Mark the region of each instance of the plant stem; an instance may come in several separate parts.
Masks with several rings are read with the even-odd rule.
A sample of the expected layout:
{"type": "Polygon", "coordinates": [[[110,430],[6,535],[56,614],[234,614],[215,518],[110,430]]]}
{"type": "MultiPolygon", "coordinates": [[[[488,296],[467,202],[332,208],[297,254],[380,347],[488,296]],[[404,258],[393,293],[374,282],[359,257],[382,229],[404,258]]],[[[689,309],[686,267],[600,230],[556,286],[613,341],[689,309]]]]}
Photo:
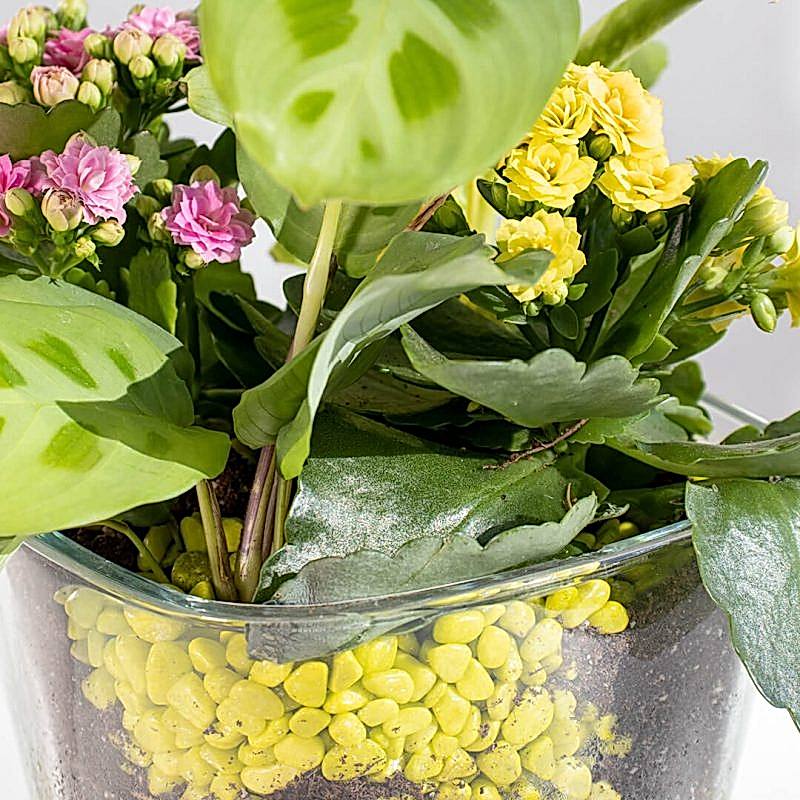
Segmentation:
{"type": "Polygon", "coordinates": [[[248,502],[237,559],[235,581],[239,596],[247,602],[253,597],[257,589],[260,572],[268,504],[276,466],[274,444],[262,449],[248,502]]]}
{"type": "Polygon", "coordinates": [[[87,527],[105,527],[115,531],[125,536],[136,548],[143,562],[146,566],[155,576],[159,583],[169,584],[171,582],[158,561],[144,542],[134,533],[130,527],[123,523],[112,520],[106,520],[87,527]]]}
{"type": "Polygon", "coordinates": [[[281,475],[277,475],[276,480],[276,489],[275,514],[274,535],[271,549],[271,553],[274,554],[283,547],[285,540],[284,528],[290,499],[291,481],[286,481],[281,475]]]}
{"type": "Polygon", "coordinates": [[[406,230],[413,231],[421,231],[434,215],[439,208],[445,203],[450,194],[446,193],[435,198],[424,206],[408,226],[406,230]]]}
{"type": "Polygon", "coordinates": [[[575,433],[579,432],[589,421],[588,419],[582,419],[569,427],[551,441],[543,443],[539,443],[533,447],[513,454],[503,462],[499,464],[491,464],[484,467],[484,469],[493,470],[504,469],[520,461],[528,459],[539,453],[545,452],[554,448],[558,445],[572,437],[575,433]]]}
{"type": "Polygon", "coordinates": [[[203,479],[196,487],[199,506],[209,557],[212,575],[212,580],[217,598],[229,602],[235,602],[239,599],[231,571],[221,513],[216,496],[209,482],[203,479]]]}

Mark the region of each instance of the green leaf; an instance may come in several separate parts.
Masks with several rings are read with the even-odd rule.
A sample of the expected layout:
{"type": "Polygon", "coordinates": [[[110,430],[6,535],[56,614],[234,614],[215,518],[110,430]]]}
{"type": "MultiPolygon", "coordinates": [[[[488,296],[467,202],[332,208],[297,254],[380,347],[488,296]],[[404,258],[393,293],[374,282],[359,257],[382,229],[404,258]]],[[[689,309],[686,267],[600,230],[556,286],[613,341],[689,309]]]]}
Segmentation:
{"type": "Polygon", "coordinates": [[[766,162],[758,161],[751,165],[742,158],[728,165],[698,191],[692,203],[691,219],[684,215],[675,227],[662,255],[660,262],[650,275],[628,310],[614,326],[601,350],[604,354],[617,353],[633,358],[645,352],[651,345],[703,262],[730,231],[748,203],[765,178],[767,167],[766,162]]]}
{"type": "Polygon", "coordinates": [[[702,0],[624,0],[597,22],[582,36],[579,49],[575,59],[576,63],[586,65],[598,60],[609,68],[615,67],[632,55],[645,43],[671,22],[698,4],[702,0]]]}
{"type": "Polygon", "coordinates": [[[251,155],[307,207],[331,197],[358,203],[403,203],[448,192],[490,166],[517,143],[540,113],[574,52],[579,34],[579,3],[575,0],[487,0],[479,5],[456,0],[345,0],[309,4],[308,0],[256,0],[232,5],[228,0],[205,0],[200,10],[205,56],[214,86],[232,116],[237,134],[251,155]]]}
{"type": "Polygon", "coordinates": [[[612,356],[589,365],[578,362],[565,350],[552,349],[541,352],[529,360],[493,361],[449,360],[431,347],[410,328],[403,329],[403,344],[412,366],[422,374],[450,391],[496,411],[516,423],[532,428],[539,428],[547,424],[596,417],[629,417],[645,411],[652,406],[661,386],[657,380],[640,378],[638,371],[622,357],[612,356]]]}
{"type": "Polygon", "coordinates": [[[509,277],[492,262],[480,236],[465,238],[419,233],[403,233],[395,238],[369,277],[363,281],[326,333],[265,383],[245,393],[234,415],[237,436],[249,446],[258,447],[278,439],[279,464],[286,478],[298,476],[308,454],[313,420],[330,379],[336,369],[350,363],[364,347],[387,336],[400,327],[449,298],[480,285],[508,283],[509,277]]]}
{"type": "Polygon", "coordinates": [[[662,42],[652,41],[643,45],[616,67],[621,70],[630,70],[640,79],[645,88],[650,89],[656,84],[661,75],[669,65],[669,48],[662,42]]]}
{"type": "MultiPolygon", "coordinates": [[[[255,209],[268,223],[279,243],[293,256],[303,263],[310,263],[321,228],[324,209],[323,204],[302,209],[288,192],[276,183],[240,146],[237,157],[241,181],[255,209]]],[[[419,202],[398,206],[368,206],[344,205],[334,244],[334,252],[340,265],[353,277],[362,277],[367,274],[391,239],[407,227],[419,210],[419,202]]]]}
{"type": "Polygon", "coordinates": [[[153,181],[165,177],[168,172],[167,162],[161,159],[160,147],[155,137],[150,132],[146,131],[135,135],[122,144],[122,152],[135,156],[142,162],[135,176],[136,185],[143,188],[153,181]]]}
{"type": "Polygon", "coordinates": [[[119,115],[111,108],[95,113],[87,106],[77,101],[66,101],[47,111],[38,105],[27,104],[11,105],[0,104],[0,152],[9,154],[14,161],[42,154],[44,150],[62,151],[68,139],[77,132],[85,131],[102,145],[117,146],[120,128],[119,115]]]}
{"type": "Polygon", "coordinates": [[[775,483],[746,480],[723,480],[710,485],[689,485],[687,492],[687,512],[694,525],[694,543],[704,584],[715,602],[730,616],[733,643],[758,688],[773,705],[788,709],[796,723],[800,723],[800,621],[797,610],[800,605],[800,481],[788,479],[775,483]]]}
{"type": "Polygon", "coordinates": [[[477,539],[489,531],[561,520],[569,482],[553,465],[553,456],[545,455],[496,470],[485,469],[494,459],[448,450],[360,417],[339,412],[322,414],[317,424],[312,455],[300,479],[298,492],[286,523],[287,545],[267,563],[262,578],[262,601],[277,578],[297,573],[308,562],[328,556],[346,556],[364,548],[391,556],[405,543],[425,535],[443,541],[458,535],[477,539]]]}
{"type": "Polygon", "coordinates": [[[593,521],[598,504],[594,496],[580,499],[560,521],[516,527],[498,534],[484,546],[471,536],[456,535],[446,539],[430,536],[413,539],[392,554],[363,549],[344,557],[331,557],[315,560],[301,569],[297,576],[280,586],[273,598],[277,602],[292,604],[311,604],[351,600],[355,598],[382,596],[452,583],[488,575],[546,560],[560,552],[593,521]]]}
{"type": "Polygon", "coordinates": [[[213,86],[207,66],[203,65],[194,68],[183,78],[183,85],[187,98],[188,103],[193,112],[202,117],[227,128],[233,128],[233,120],[213,86]]]}
{"type": "Polygon", "coordinates": [[[79,288],[42,279],[31,281],[0,277],[0,481],[4,493],[0,537],[30,534],[93,522],[139,506],[176,496],[206,477],[215,477],[225,466],[229,443],[224,435],[192,427],[194,414],[188,389],[175,370],[181,363],[180,343],[156,325],[117,304],[79,288]]]}
{"type": "Polygon", "coordinates": [[[129,266],[129,289],[128,304],[129,308],[147,318],[170,333],[175,334],[178,315],[177,300],[177,286],[173,278],[172,266],[168,252],[162,248],[155,247],[151,252],[144,248],[134,257],[129,266]]]}

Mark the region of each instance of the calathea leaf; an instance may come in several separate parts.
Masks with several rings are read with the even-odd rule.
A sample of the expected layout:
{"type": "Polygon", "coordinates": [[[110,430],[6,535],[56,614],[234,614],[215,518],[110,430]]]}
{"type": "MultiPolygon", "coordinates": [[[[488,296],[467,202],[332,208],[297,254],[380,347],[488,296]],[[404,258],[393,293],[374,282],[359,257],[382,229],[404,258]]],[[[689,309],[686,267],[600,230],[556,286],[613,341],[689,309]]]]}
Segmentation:
{"type": "Polygon", "coordinates": [[[175,372],[180,343],[156,325],[111,301],[73,286],[55,284],[44,278],[27,282],[13,277],[0,278],[0,479],[4,496],[0,517],[0,537],[30,534],[97,521],[137,506],[174,497],[206,477],[216,476],[225,466],[229,443],[224,435],[191,426],[194,416],[189,390],[175,372]]]}
{"type": "Polygon", "coordinates": [[[624,0],[596,23],[583,35],[578,52],[575,58],[576,63],[585,65],[598,61],[610,68],[619,66],[621,62],[630,57],[646,42],[664,27],[698,4],[702,0],[624,0]]]}
{"type": "Polygon", "coordinates": [[[412,366],[425,376],[452,392],[496,411],[515,423],[536,429],[547,424],[596,417],[629,417],[645,411],[652,406],[661,386],[657,380],[639,377],[638,371],[623,357],[612,356],[589,365],[578,362],[565,350],[552,349],[541,352],[529,360],[493,361],[449,360],[429,345],[407,325],[403,330],[403,344],[412,366]]]}
{"type": "Polygon", "coordinates": [[[464,238],[422,233],[403,233],[395,238],[372,273],[360,285],[324,335],[262,385],[245,393],[233,416],[239,440],[256,448],[277,439],[279,463],[284,477],[297,477],[308,454],[313,420],[332,375],[353,360],[363,348],[387,336],[403,325],[448,299],[478,286],[508,283],[514,279],[493,263],[481,236],[464,238]]]}
{"type": "Polygon", "coordinates": [[[687,490],[687,512],[694,526],[694,542],[703,581],[711,596],[730,617],[733,643],[758,688],[773,705],[788,709],[798,724],[800,719],[800,616],[797,612],[800,601],[800,481],[793,479],[771,482],[735,479],[716,481],[710,484],[690,484],[687,490]]]}
{"type": "Polygon", "coordinates": [[[330,197],[360,203],[402,203],[442,194],[476,176],[518,143],[540,113],[576,48],[579,30],[578,0],[488,0],[478,5],[447,0],[408,0],[401,2],[354,0],[309,5],[305,0],[257,0],[233,4],[225,0],[206,0],[200,8],[205,56],[214,86],[232,117],[238,137],[254,158],[307,207],[330,197]],[[509,81],[509,64],[514,64],[514,81],[509,81]]]}
{"type": "Polygon", "coordinates": [[[456,535],[446,539],[430,536],[413,539],[392,554],[371,550],[361,550],[344,557],[329,557],[310,562],[293,578],[279,587],[272,599],[285,604],[311,604],[351,600],[358,597],[373,597],[437,586],[488,575],[546,560],[560,552],[593,521],[597,505],[596,499],[591,496],[579,500],[566,514],[562,520],[513,528],[496,535],[484,546],[477,539],[463,535],[456,535]]]}
{"type": "Polygon", "coordinates": [[[346,556],[364,548],[392,556],[407,541],[425,536],[446,540],[458,535],[476,539],[491,531],[526,525],[535,525],[562,519],[569,485],[578,493],[575,480],[561,475],[553,456],[546,454],[496,470],[484,468],[497,460],[443,448],[356,415],[330,411],[321,415],[316,428],[312,456],[299,481],[298,492],[286,523],[287,545],[268,562],[262,575],[261,601],[268,598],[275,580],[296,573],[308,562],[328,556],[346,556]]]}
{"type": "MultiPolygon", "coordinates": [[[[266,220],[280,245],[295,258],[304,263],[310,263],[322,225],[324,206],[320,204],[305,208],[298,205],[289,192],[274,181],[266,171],[247,154],[243,147],[239,144],[237,156],[240,178],[250,200],[259,215],[266,220]]],[[[333,248],[338,262],[348,274],[354,277],[364,277],[374,265],[379,255],[393,237],[405,229],[419,211],[420,203],[415,202],[398,206],[344,205],[333,248]]]]}
{"type": "Polygon", "coordinates": [[[193,69],[185,76],[183,84],[189,106],[197,115],[228,128],[233,128],[233,120],[213,86],[208,70],[204,64],[193,69]]]}

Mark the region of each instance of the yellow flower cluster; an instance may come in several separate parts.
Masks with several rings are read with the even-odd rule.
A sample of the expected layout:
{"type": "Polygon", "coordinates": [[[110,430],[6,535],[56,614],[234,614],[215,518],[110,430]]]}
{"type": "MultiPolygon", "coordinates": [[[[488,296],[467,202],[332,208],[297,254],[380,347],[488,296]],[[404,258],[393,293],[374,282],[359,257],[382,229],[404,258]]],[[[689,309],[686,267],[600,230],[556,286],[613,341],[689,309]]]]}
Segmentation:
{"type": "Polygon", "coordinates": [[[770,288],[774,291],[785,292],[793,326],[800,327],[800,224],[795,231],[795,237],[791,249],[781,257],[781,263],[770,273],[770,288]]]}
{"type": "Polygon", "coordinates": [[[580,249],[581,236],[577,228],[577,220],[572,217],[565,217],[555,212],[551,213],[541,210],[522,220],[505,220],[497,231],[497,242],[501,252],[498,262],[506,261],[528,250],[541,249],[550,251],[555,256],[541,279],[534,285],[512,285],[507,288],[520,302],[527,303],[541,297],[545,304],[558,305],[565,301],[573,279],[586,264],[586,257],[580,249]]]}

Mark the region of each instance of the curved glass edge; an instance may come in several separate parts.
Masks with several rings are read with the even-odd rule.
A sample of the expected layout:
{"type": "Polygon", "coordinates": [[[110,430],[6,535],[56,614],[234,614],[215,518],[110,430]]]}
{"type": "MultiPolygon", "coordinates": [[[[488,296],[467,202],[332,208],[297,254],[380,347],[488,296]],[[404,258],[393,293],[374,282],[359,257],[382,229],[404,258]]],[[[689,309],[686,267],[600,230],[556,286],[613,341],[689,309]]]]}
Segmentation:
{"type": "MultiPolygon", "coordinates": [[[[368,616],[391,610],[392,614],[439,609],[443,606],[475,603],[478,598],[482,601],[500,601],[521,592],[540,596],[587,576],[600,577],[607,576],[666,547],[687,542],[691,539],[691,522],[685,520],[613,544],[595,552],[559,560],[554,560],[495,575],[397,594],[318,605],[258,605],[210,601],[183,594],[130,572],[85,549],[59,533],[47,534],[28,541],[23,546],[72,574],[82,581],[118,598],[178,616],[194,617],[200,615],[211,624],[248,624],[275,621],[293,622],[355,614],[368,616]]],[[[767,423],[762,417],[707,393],[702,400],[712,412],[735,423],[763,428],[767,423]]]]}

